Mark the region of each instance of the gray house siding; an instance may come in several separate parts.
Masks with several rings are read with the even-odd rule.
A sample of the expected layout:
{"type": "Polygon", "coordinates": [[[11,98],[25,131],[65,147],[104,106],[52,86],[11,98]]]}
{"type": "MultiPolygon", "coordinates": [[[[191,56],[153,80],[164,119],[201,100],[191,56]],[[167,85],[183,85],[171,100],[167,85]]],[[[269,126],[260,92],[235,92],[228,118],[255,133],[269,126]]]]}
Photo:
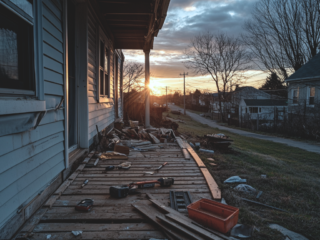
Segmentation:
{"type": "MultiPolygon", "coordinates": [[[[16,213],[18,208],[29,202],[33,198],[43,189],[65,168],[64,149],[64,111],[63,109],[55,111],[49,111],[42,120],[39,126],[34,130],[0,137],[0,162],[1,166],[0,171],[0,179],[1,183],[0,188],[0,228],[14,214],[16,213]]],[[[63,85],[64,71],[62,17],[62,7],[60,1],[43,0],[43,17],[42,21],[43,31],[43,67],[44,89],[46,105],[47,110],[54,108],[59,104],[64,95],[63,85]]]]}
{"type": "Polygon", "coordinates": [[[98,54],[99,56],[99,46],[97,45],[99,41],[99,23],[95,16],[94,12],[90,7],[88,10],[88,80],[87,78],[88,86],[88,95],[89,129],[88,133],[89,145],[93,144],[93,138],[97,133],[96,128],[96,124],[100,132],[109,126],[114,122],[115,118],[114,99],[114,76],[113,67],[114,63],[113,59],[114,51],[113,46],[111,41],[109,41],[110,55],[110,101],[106,102],[98,103],[98,84],[99,78],[97,73],[99,61],[98,54]]]}
{"type": "Polygon", "coordinates": [[[308,92],[310,87],[315,87],[315,98],[314,100],[315,104],[320,104],[320,80],[309,81],[305,80],[306,81],[295,81],[289,82],[288,92],[288,96],[289,100],[288,99],[289,112],[294,111],[298,107],[302,107],[307,106],[305,107],[310,107],[309,102],[309,96],[308,92]],[[295,89],[299,89],[298,103],[293,103],[293,90],[295,89]]]}

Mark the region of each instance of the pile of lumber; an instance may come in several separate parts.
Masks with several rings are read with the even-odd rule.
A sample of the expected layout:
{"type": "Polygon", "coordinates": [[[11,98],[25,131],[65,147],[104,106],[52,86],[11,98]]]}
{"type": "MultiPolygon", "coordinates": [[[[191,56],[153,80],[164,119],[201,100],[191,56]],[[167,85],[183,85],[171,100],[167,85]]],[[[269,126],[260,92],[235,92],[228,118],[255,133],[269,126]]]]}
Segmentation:
{"type": "Polygon", "coordinates": [[[230,239],[229,237],[216,231],[207,228],[195,222],[191,219],[175,210],[154,199],[150,199],[150,204],[145,204],[144,200],[143,202],[139,203],[139,201],[131,205],[141,213],[160,228],[170,240],[176,239],[187,240],[191,239],[198,240],[210,239],[217,240],[230,239]]]}

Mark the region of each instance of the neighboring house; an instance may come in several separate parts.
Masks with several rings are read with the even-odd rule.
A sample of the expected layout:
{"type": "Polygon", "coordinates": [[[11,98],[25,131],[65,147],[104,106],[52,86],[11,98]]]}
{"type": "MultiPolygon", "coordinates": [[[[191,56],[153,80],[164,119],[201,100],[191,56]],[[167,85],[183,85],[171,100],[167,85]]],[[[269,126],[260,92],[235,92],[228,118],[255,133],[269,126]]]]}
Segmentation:
{"type": "Polygon", "coordinates": [[[122,75],[124,56],[121,49],[136,49],[143,50],[145,54],[146,83],[149,81],[149,53],[153,46],[153,40],[163,25],[170,0],[130,1],[76,0],[22,0],[18,1],[0,0],[0,156],[0,239],[10,239],[12,234],[35,212],[70,173],[72,165],[79,156],[92,147],[97,134],[96,125],[100,131],[107,132],[112,129],[115,120],[122,117],[122,75]]]}
{"type": "Polygon", "coordinates": [[[298,70],[285,80],[288,85],[288,95],[289,101],[288,108],[289,112],[295,113],[301,109],[306,107],[307,112],[313,108],[318,104],[320,104],[320,53],[315,56],[298,70]]]}
{"type": "Polygon", "coordinates": [[[201,94],[199,98],[199,105],[204,106],[208,105],[210,104],[210,100],[211,94],[205,93],[207,94],[201,94]]]}
{"type": "Polygon", "coordinates": [[[286,115],[288,102],[286,99],[242,99],[239,105],[239,123],[243,122],[245,119],[248,120],[265,120],[267,121],[274,120],[276,115],[277,120],[283,120],[283,117],[286,115]]]}
{"type": "Polygon", "coordinates": [[[238,87],[232,92],[231,93],[231,100],[232,105],[236,107],[239,106],[241,99],[269,99],[271,98],[270,94],[269,94],[250,86],[245,86],[247,87],[238,87]]]}

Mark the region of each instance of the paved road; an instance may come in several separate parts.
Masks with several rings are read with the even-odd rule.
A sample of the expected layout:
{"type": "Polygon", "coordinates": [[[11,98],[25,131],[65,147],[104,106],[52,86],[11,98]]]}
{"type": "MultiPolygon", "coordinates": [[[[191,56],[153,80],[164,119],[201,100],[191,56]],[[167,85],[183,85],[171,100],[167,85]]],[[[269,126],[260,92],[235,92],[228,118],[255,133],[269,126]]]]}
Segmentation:
{"type": "MultiPolygon", "coordinates": [[[[316,145],[288,139],[277,137],[253,133],[246,131],[230,128],[223,126],[221,126],[215,122],[209,119],[202,117],[198,114],[187,111],[186,112],[188,116],[189,116],[196,121],[200,122],[201,123],[206,124],[212,127],[227,131],[244,136],[249,137],[265,140],[267,140],[279,143],[285,144],[290,146],[299,148],[310,152],[314,152],[320,154],[320,145],[316,145]]],[[[169,105],[169,108],[173,110],[181,110],[183,113],[183,109],[177,106],[173,105],[169,105]]]]}

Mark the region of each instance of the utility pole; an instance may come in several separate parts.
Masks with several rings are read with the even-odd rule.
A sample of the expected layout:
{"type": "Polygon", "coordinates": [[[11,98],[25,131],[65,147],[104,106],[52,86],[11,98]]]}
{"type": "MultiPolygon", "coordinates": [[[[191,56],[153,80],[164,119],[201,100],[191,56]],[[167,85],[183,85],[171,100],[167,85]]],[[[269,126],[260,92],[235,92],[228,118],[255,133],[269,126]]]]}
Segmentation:
{"type": "Polygon", "coordinates": [[[183,74],[180,74],[180,76],[184,76],[184,115],[186,115],[185,101],[185,76],[189,74],[184,72],[183,74]]]}
{"type": "Polygon", "coordinates": [[[166,109],[168,109],[167,96],[167,85],[166,88],[166,109]]]}

